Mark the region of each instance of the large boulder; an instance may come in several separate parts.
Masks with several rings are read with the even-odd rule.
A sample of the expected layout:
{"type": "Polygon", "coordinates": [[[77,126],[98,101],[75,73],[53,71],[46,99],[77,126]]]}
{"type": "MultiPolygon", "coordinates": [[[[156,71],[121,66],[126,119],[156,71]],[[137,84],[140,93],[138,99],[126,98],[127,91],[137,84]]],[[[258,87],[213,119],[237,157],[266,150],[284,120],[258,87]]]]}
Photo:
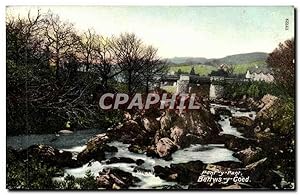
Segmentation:
{"type": "Polygon", "coordinates": [[[141,119],[142,121],[142,123],[146,131],[151,132],[156,132],[156,130],[160,129],[160,123],[157,119],[156,121],[156,118],[145,117],[141,119]]]}
{"type": "Polygon", "coordinates": [[[230,124],[235,127],[252,127],[254,125],[254,121],[250,118],[245,116],[235,116],[230,119],[230,124]]]}
{"type": "Polygon", "coordinates": [[[73,157],[72,153],[68,151],[59,150],[54,148],[50,146],[39,144],[41,145],[33,145],[28,148],[24,150],[20,151],[20,157],[23,159],[29,159],[34,158],[39,160],[52,166],[61,167],[75,167],[79,166],[78,163],[73,157]]]}
{"type": "Polygon", "coordinates": [[[93,159],[99,161],[101,161],[105,159],[105,152],[117,152],[117,148],[113,147],[114,146],[109,146],[106,144],[109,140],[109,138],[105,133],[103,134],[99,134],[89,140],[85,149],[77,155],[77,160],[82,164],[84,164],[88,162],[93,159]]]}
{"type": "Polygon", "coordinates": [[[282,189],[284,189],[281,185],[283,180],[283,176],[277,171],[272,170],[271,167],[272,167],[270,159],[266,158],[263,158],[246,166],[245,169],[245,174],[250,176],[251,182],[250,184],[255,187],[258,188],[258,187],[268,189],[278,189],[278,187],[282,189]]]}
{"type": "Polygon", "coordinates": [[[201,143],[209,143],[213,141],[218,135],[221,131],[220,127],[215,121],[213,116],[207,108],[203,105],[201,105],[199,110],[191,110],[179,112],[173,117],[171,130],[170,137],[177,144],[182,148],[189,146],[189,143],[187,142],[191,137],[187,138],[186,136],[189,135],[200,138],[198,141],[201,139],[201,143]]]}
{"type": "Polygon", "coordinates": [[[274,112],[277,107],[279,103],[279,99],[278,97],[267,94],[261,100],[261,104],[257,107],[260,109],[256,116],[257,118],[266,119],[271,118],[273,116],[274,112]]]}
{"type": "Polygon", "coordinates": [[[171,132],[170,137],[174,142],[176,145],[181,146],[184,140],[184,138],[186,134],[186,130],[181,128],[177,126],[176,126],[172,128],[171,127],[171,132]]]}
{"type": "Polygon", "coordinates": [[[269,167],[269,161],[268,163],[267,158],[262,158],[264,159],[261,159],[257,161],[247,165],[245,168],[249,175],[250,175],[252,181],[253,180],[258,180],[261,176],[262,175],[264,174],[267,169],[268,165],[269,167]]]}
{"type": "Polygon", "coordinates": [[[172,153],[176,151],[179,148],[176,145],[171,139],[167,138],[161,138],[156,145],[156,151],[159,156],[159,157],[167,159],[170,159],[172,153]]]}
{"type": "Polygon", "coordinates": [[[215,107],[214,110],[215,111],[215,115],[221,115],[232,116],[232,114],[230,110],[226,107],[215,107]]]}
{"type": "Polygon", "coordinates": [[[233,154],[233,156],[234,156],[240,160],[246,165],[247,165],[256,161],[262,157],[262,153],[263,153],[261,148],[257,147],[256,148],[250,147],[249,148],[242,150],[233,154]]]}
{"type": "Polygon", "coordinates": [[[165,130],[166,129],[170,129],[172,127],[172,123],[174,120],[174,118],[176,115],[174,111],[166,110],[163,114],[163,115],[160,119],[160,125],[161,129],[165,130]]]}
{"type": "Polygon", "coordinates": [[[113,190],[120,189],[127,189],[131,186],[135,186],[136,183],[141,181],[136,177],[135,177],[130,173],[117,169],[106,168],[99,172],[99,176],[96,177],[96,180],[98,187],[108,189],[115,189],[113,190]]]}
{"type": "Polygon", "coordinates": [[[170,167],[155,166],[154,169],[154,174],[159,177],[165,180],[170,181],[175,181],[179,183],[180,184],[184,184],[184,185],[188,184],[192,182],[196,182],[197,181],[199,176],[205,168],[207,166],[201,161],[191,161],[187,163],[171,164],[170,167]]]}
{"type": "Polygon", "coordinates": [[[149,137],[145,129],[136,122],[137,121],[131,120],[129,120],[119,125],[113,129],[111,131],[107,132],[109,136],[111,139],[120,141],[124,143],[135,144],[143,144],[141,145],[149,144],[150,140],[149,141],[149,137]]]}
{"type": "Polygon", "coordinates": [[[225,134],[221,136],[224,141],[225,147],[229,149],[234,151],[238,151],[243,150],[250,147],[256,147],[258,144],[257,140],[248,138],[243,138],[237,137],[233,135],[225,135],[225,134]]]}

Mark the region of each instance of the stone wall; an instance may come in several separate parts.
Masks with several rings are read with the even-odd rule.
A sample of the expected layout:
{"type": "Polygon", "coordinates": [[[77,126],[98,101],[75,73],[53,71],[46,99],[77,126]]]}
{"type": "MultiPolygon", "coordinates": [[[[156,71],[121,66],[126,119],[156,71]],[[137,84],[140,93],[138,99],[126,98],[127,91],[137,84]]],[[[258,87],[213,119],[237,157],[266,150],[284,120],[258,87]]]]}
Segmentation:
{"type": "Polygon", "coordinates": [[[178,94],[183,93],[189,93],[189,76],[187,76],[181,75],[179,80],[177,82],[177,92],[178,94]]]}
{"type": "Polygon", "coordinates": [[[224,87],[221,85],[217,85],[211,84],[210,87],[209,98],[212,99],[218,99],[223,97],[224,91],[224,87]]]}

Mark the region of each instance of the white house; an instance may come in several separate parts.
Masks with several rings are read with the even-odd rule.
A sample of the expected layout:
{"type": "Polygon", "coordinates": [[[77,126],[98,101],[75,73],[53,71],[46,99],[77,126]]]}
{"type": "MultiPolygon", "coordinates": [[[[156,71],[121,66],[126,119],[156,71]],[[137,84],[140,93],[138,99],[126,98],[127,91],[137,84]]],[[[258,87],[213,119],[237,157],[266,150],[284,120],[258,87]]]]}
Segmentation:
{"type": "Polygon", "coordinates": [[[274,81],[274,76],[273,76],[271,71],[270,69],[262,68],[256,68],[258,67],[254,68],[249,70],[247,70],[246,76],[245,74],[245,78],[255,81],[259,81],[272,82],[274,81]]]}

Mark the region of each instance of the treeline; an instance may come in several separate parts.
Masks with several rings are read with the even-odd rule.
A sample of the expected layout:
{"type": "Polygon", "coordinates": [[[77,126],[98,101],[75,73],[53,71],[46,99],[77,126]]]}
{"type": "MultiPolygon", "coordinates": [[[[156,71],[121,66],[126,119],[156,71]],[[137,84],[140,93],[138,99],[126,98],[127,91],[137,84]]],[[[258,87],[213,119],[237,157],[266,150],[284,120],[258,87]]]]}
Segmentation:
{"type": "Polygon", "coordinates": [[[72,23],[61,20],[59,16],[49,12],[43,15],[38,11],[33,17],[29,12],[27,17],[6,17],[6,49],[7,79],[7,134],[54,132],[63,127],[68,120],[74,126],[80,128],[90,128],[108,125],[119,119],[118,113],[103,113],[98,107],[97,100],[101,94],[108,91],[113,92],[120,90],[134,93],[138,91],[147,92],[159,76],[167,71],[166,63],[157,56],[157,49],[145,43],[134,34],[126,33],[116,36],[108,37],[102,36],[90,29],[80,34],[72,23]]]}
{"type": "Polygon", "coordinates": [[[269,94],[273,95],[279,98],[280,100],[279,106],[273,111],[272,116],[269,120],[270,126],[273,126],[273,131],[280,134],[291,137],[291,141],[295,139],[295,107],[296,103],[295,94],[296,93],[295,86],[295,50],[294,39],[289,39],[284,42],[279,44],[277,48],[271,53],[269,55],[266,62],[271,69],[273,73],[274,78],[274,82],[269,83],[261,81],[255,81],[247,83],[238,83],[228,84],[224,86],[225,98],[230,99],[241,99],[246,96],[246,97],[250,97],[257,101],[261,99],[264,95],[269,94]]]}
{"type": "Polygon", "coordinates": [[[288,39],[283,43],[279,43],[278,47],[273,50],[268,56],[266,62],[268,66],[271,70],[274,77],[274,81],[270,83],[262,82],[258,81],[254,81],[250,83],[237,83],[229,84],[225,85],[225,97],[231,99],[239,99],[245,95],[253,98],[258,99],[262,98],[266,94],[271,94],[279,97],[283,99],[295,99],[295,50],[294,39],[288,39]]]}

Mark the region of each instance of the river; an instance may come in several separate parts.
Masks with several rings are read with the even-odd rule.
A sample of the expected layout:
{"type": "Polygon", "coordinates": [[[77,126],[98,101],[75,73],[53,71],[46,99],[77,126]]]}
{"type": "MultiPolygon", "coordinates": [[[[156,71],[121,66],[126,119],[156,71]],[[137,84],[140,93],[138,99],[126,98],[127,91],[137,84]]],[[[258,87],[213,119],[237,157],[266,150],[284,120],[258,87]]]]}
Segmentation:
{"type": "MultiPolygon", "coordinates": [[[[112,142],[108,144],[118,148],[118,152],[113,154],[107,154],[107,159],[114,157],[128,157],[134,159],[134,160],[141,159],[146,162],[140,166],[142,168],[150,171],[142,172],[133,172],[137,164],[124,163],[106,164],[105,160],[101,162],[95,161],[86,164],[78,168],[66,168],[64,174],[65,176],[69,174],[78,177],[83,177],[87,171],[91,171],[96,176],[103,168],[110,167],[116,167],[120,169],[131,173],[142,181],[136,185],[138,186],[132,188],[144,189],[163,188],[161,187],[177,184],[175,183],[166,181],[154,176],[153,172],[153,168],[155,165],[168,166],[172,163],[183,163],[195,160],[200,160],[206,163],[213,163],[221,161],[239,161],[238,159],[232,156],[233,152],[225,147],[221,144],[212,144],[204,145],[196,144],[184,149],[179,150],[172,154],[172,161],[167,161],[160,159],[154,159],[143,154],[137,154],[128,151],[128,144],[124,144],[119,142],[112,142]]],[[[7,137],[7,145],[17,149],[23,149],[35,144],[44,144],[52,146],[59,149],[73,152],[75,155],[83,150],[87,141],[93,136],[100,133],[105,132],[105,130],[91,129],[92,130],[77,131],[69,135],[58,136],[54,134],[33,135],[13,136],[7,137]]],[[[221,120],[217,122],[221,125],[224,134],[231,134],[239,137],[243,137],[242,133],[238,132],[237,129],[230,125],[230,116],[221,115],[221,120]]],[[[224,107],[231,111],[232,116],[247,116],[254,119],[256,113],[252,111],[244,111],[239,108],[225,106],[217,104],[211,104],[211,112],[213,112],[216,107],[224,107]]],[[[54,179],[60,180],[63,179],[62,177],[54,179]]],[[[186,188],[188,186],[181,186],[182,188],[186,188]]]]}

